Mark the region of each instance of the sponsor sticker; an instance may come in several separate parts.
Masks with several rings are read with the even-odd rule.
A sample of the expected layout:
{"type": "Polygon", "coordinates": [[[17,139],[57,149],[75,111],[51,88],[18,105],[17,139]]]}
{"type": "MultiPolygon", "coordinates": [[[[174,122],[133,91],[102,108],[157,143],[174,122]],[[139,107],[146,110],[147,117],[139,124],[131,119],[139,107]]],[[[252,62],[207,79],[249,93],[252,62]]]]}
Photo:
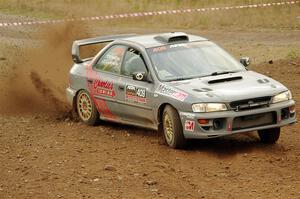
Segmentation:
{"type": "Polygon", "coordinates": [[[97,95],[101,95],[111,97],[115,97],[115,91],[113,89],[113,83],[108,81],[99,80],[95,80],[93,83],[93,89],[95,94],[97,95]]]}
{"type": "Polygon", "coordinates": [[[187,98],[188,94],[184,92],[163,84],[162,84],[157,88],[156,92],[163,95],[172,97],[173,98],[180,101],[184,101],[187,98]]]}
{"type": "Polygon", "coordinates": [[[153,48],[152,52],[153,50],[153,53],[155,53],[161,52],[167,50],[167,47],[166,46],[163,46],[159,47],[153,48]]]}
{"type": "Polygon", "coordinates": [[[144,88],[139,88],[135,86],[131,85],[127,85],[126,88],[125,97],[126,101],[134,102],[138,103],[142,103],[145,104],[146,102],[146,89],[144,88]]]}
{"type": "Polygon", "coordinates": [[[176,48],[186,46],[186,44],[174,44],[169,46],[171,47],[169,48],[176,48]]]}
{"type": "Polygon", "coordinates": [[[190,131],[193,132],[195,128],[195,121],[187,120],[185,122],[185,129],[186,131],[190,131]]]}
{"type": "Polygon", "coordinates": [[[195,118],[195,114],[191,113],[189,113],[181,112],[180,114],[181,116],[185,116],[186,118],[193,119],[195,118]]]}
{"type": "Polygon", "coordinates": [[[228,126],[227,129],[230,133],[232,130],[232,123],[230,122],[228,122],[228,126]]]}

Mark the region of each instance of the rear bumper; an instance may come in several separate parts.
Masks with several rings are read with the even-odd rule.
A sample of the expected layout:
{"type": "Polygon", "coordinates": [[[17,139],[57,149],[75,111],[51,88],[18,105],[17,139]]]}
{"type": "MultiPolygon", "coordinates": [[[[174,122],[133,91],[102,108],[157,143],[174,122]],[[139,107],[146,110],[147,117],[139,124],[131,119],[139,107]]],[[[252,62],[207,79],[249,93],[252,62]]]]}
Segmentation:
{"type": "Polygon", "coordinates": [[[284,102],[275,104],[271,104],[269,107],[235,112],[237,111],[229,111],[209,113],[197,113],[179,112],[183,128],[185,138],[192,139],[205,139],[229,135],[239,133],[259,130],[280,127],[288,125],[296,122],[296,112],[292,114],[289,111],[288,117],[284,117],[283,110],[289,110],[289,107],[293,107],[296,103],[292,100],[284,102]],[[199,124],[198,119],[205,119],[209,123],[203,125],[199,124]],[[214,121],[220,121],[221,125],[217,128],[213,127],[214,121]]]}
{"type": "Polygon", "coordinates": [[[73,101],[76,94],[76,90],[73,89],[69,87],[66,89],[66,93],[67,101],[71,106],[73,105],[73,101]]]}

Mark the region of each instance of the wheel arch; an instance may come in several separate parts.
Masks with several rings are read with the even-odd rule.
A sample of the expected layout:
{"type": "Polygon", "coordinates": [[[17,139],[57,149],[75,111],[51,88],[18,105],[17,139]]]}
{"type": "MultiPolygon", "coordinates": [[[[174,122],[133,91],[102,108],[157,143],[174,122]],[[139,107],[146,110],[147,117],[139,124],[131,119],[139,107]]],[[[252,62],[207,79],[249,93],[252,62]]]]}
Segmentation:
{"type": "Polygon", "coordinates": [[[160,123],[161,125],[162,121],[163,112],[166,106],[168,105],[172,107],[178,111],[176,107],[169,103],[162,103],[159,107],[157,113],[157,119],[159,125],[160,123]]]}

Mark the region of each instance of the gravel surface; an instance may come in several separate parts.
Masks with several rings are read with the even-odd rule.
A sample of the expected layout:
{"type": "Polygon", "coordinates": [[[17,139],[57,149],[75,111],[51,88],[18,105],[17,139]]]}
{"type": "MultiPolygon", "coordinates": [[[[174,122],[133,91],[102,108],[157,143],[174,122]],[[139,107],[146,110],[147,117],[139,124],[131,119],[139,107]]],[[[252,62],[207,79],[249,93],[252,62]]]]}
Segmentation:
{"type": "MultiPolygon", "coordinates": [[[[23,49],[27,49],[28,45],[18,41],[35,40],[31,35],[34,30],[26,29],[0,29],[0,41],[10,45],[9,51],[3,51],[4,47],[0,45],[0,103],[0,198],[147,198],[271,198],[300,198],[300,128],[299,124],[283,128],[279,142],[271,146],[260,143],[255,132],[209,140],[197,140],[190,142],[187,150],[173,150],[161,144],[160,137],[156,132],[127,126],[104,122],[96,127],[88,127],[69,118],[69,114],[52,108],[48,102],[50,94],[53,100],[52,89],[63,89],[64,84],[55,84],[66,80],[62,76],[52,75],[53,70],[63,74],[69,69],[69,65],[65,65],[65,70],[60,70],[42,54],[53,51],[52,56],[56,58],[56,62],[63,57],[70,59],[62,48],[69,52],[69,43],[62,43],[63,39],[52,40],[57,37],[67,40],[69,35],[52,32],[51,42],[55,48],[38,49],[29,55],[40,57],[39,62],[19,52],[23,49]],[[32,65],[42,66],[45,62],[50,62],[45,73],[40,72],[36,77],[43,85],[50,86],[43,89],[23,85],[28,82],[32,65]],[[23,56],[21,64],[12,66],[21,54],[23,56]],[[23,78],[10,78],[14,71],[23,78]],[[33,89],[48,91],[44,96],[33,89]],[[25,69],[20,71],[20,67],[25,69]]],[[[275,32],[267,33],[255,32],[251,33],[211,31],[203,32],[236,54],[240,52],[265,56],[261,63],[250,67],[254,70],[259,71],[280,81],[290,88],[296,100],[300,102],[300,59],[273,59],[277,55],[275,49],[290,50],[289,45],[299,50],[299,41],[296,37],[297,32],[281,33],[275,32]],[[267,63],[272,58],[271,64],[267,63]]],[[[0,15],[0,21],[4,19],[5,15],[0,15]]],[[[296,106],[299,115],[300,106],[296,106]]]]}

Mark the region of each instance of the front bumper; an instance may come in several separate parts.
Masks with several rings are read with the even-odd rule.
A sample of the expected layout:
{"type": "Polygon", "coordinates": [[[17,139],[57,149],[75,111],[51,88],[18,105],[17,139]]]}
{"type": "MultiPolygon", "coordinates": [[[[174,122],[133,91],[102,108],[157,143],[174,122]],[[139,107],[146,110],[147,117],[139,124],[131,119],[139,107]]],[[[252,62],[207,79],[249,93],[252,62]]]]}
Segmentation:
{"type": "Polygon", "coordinates": [[[296,122],[296,112],[292,113],[289,112],[288,116],[284,115],[284,111],[289,110],[289,108],[294,106],[295,104],[294,100],[289,100],[289,101],[273,104],[268,107],[256,109],[241,111],[226,111],[222,112],[202,113],[179,112],[183,128],[183,132],[186,139],[205,139],[229,135],[237,133],[247,132],[265,129],[280,127],[288,125],[296,122]],[[209,122],[206,124],[200,124],[198,121],[200,118],[209,122]],[[214,126],[214,121],[218,121],[220,124],[217,129],[214,126]]]}

